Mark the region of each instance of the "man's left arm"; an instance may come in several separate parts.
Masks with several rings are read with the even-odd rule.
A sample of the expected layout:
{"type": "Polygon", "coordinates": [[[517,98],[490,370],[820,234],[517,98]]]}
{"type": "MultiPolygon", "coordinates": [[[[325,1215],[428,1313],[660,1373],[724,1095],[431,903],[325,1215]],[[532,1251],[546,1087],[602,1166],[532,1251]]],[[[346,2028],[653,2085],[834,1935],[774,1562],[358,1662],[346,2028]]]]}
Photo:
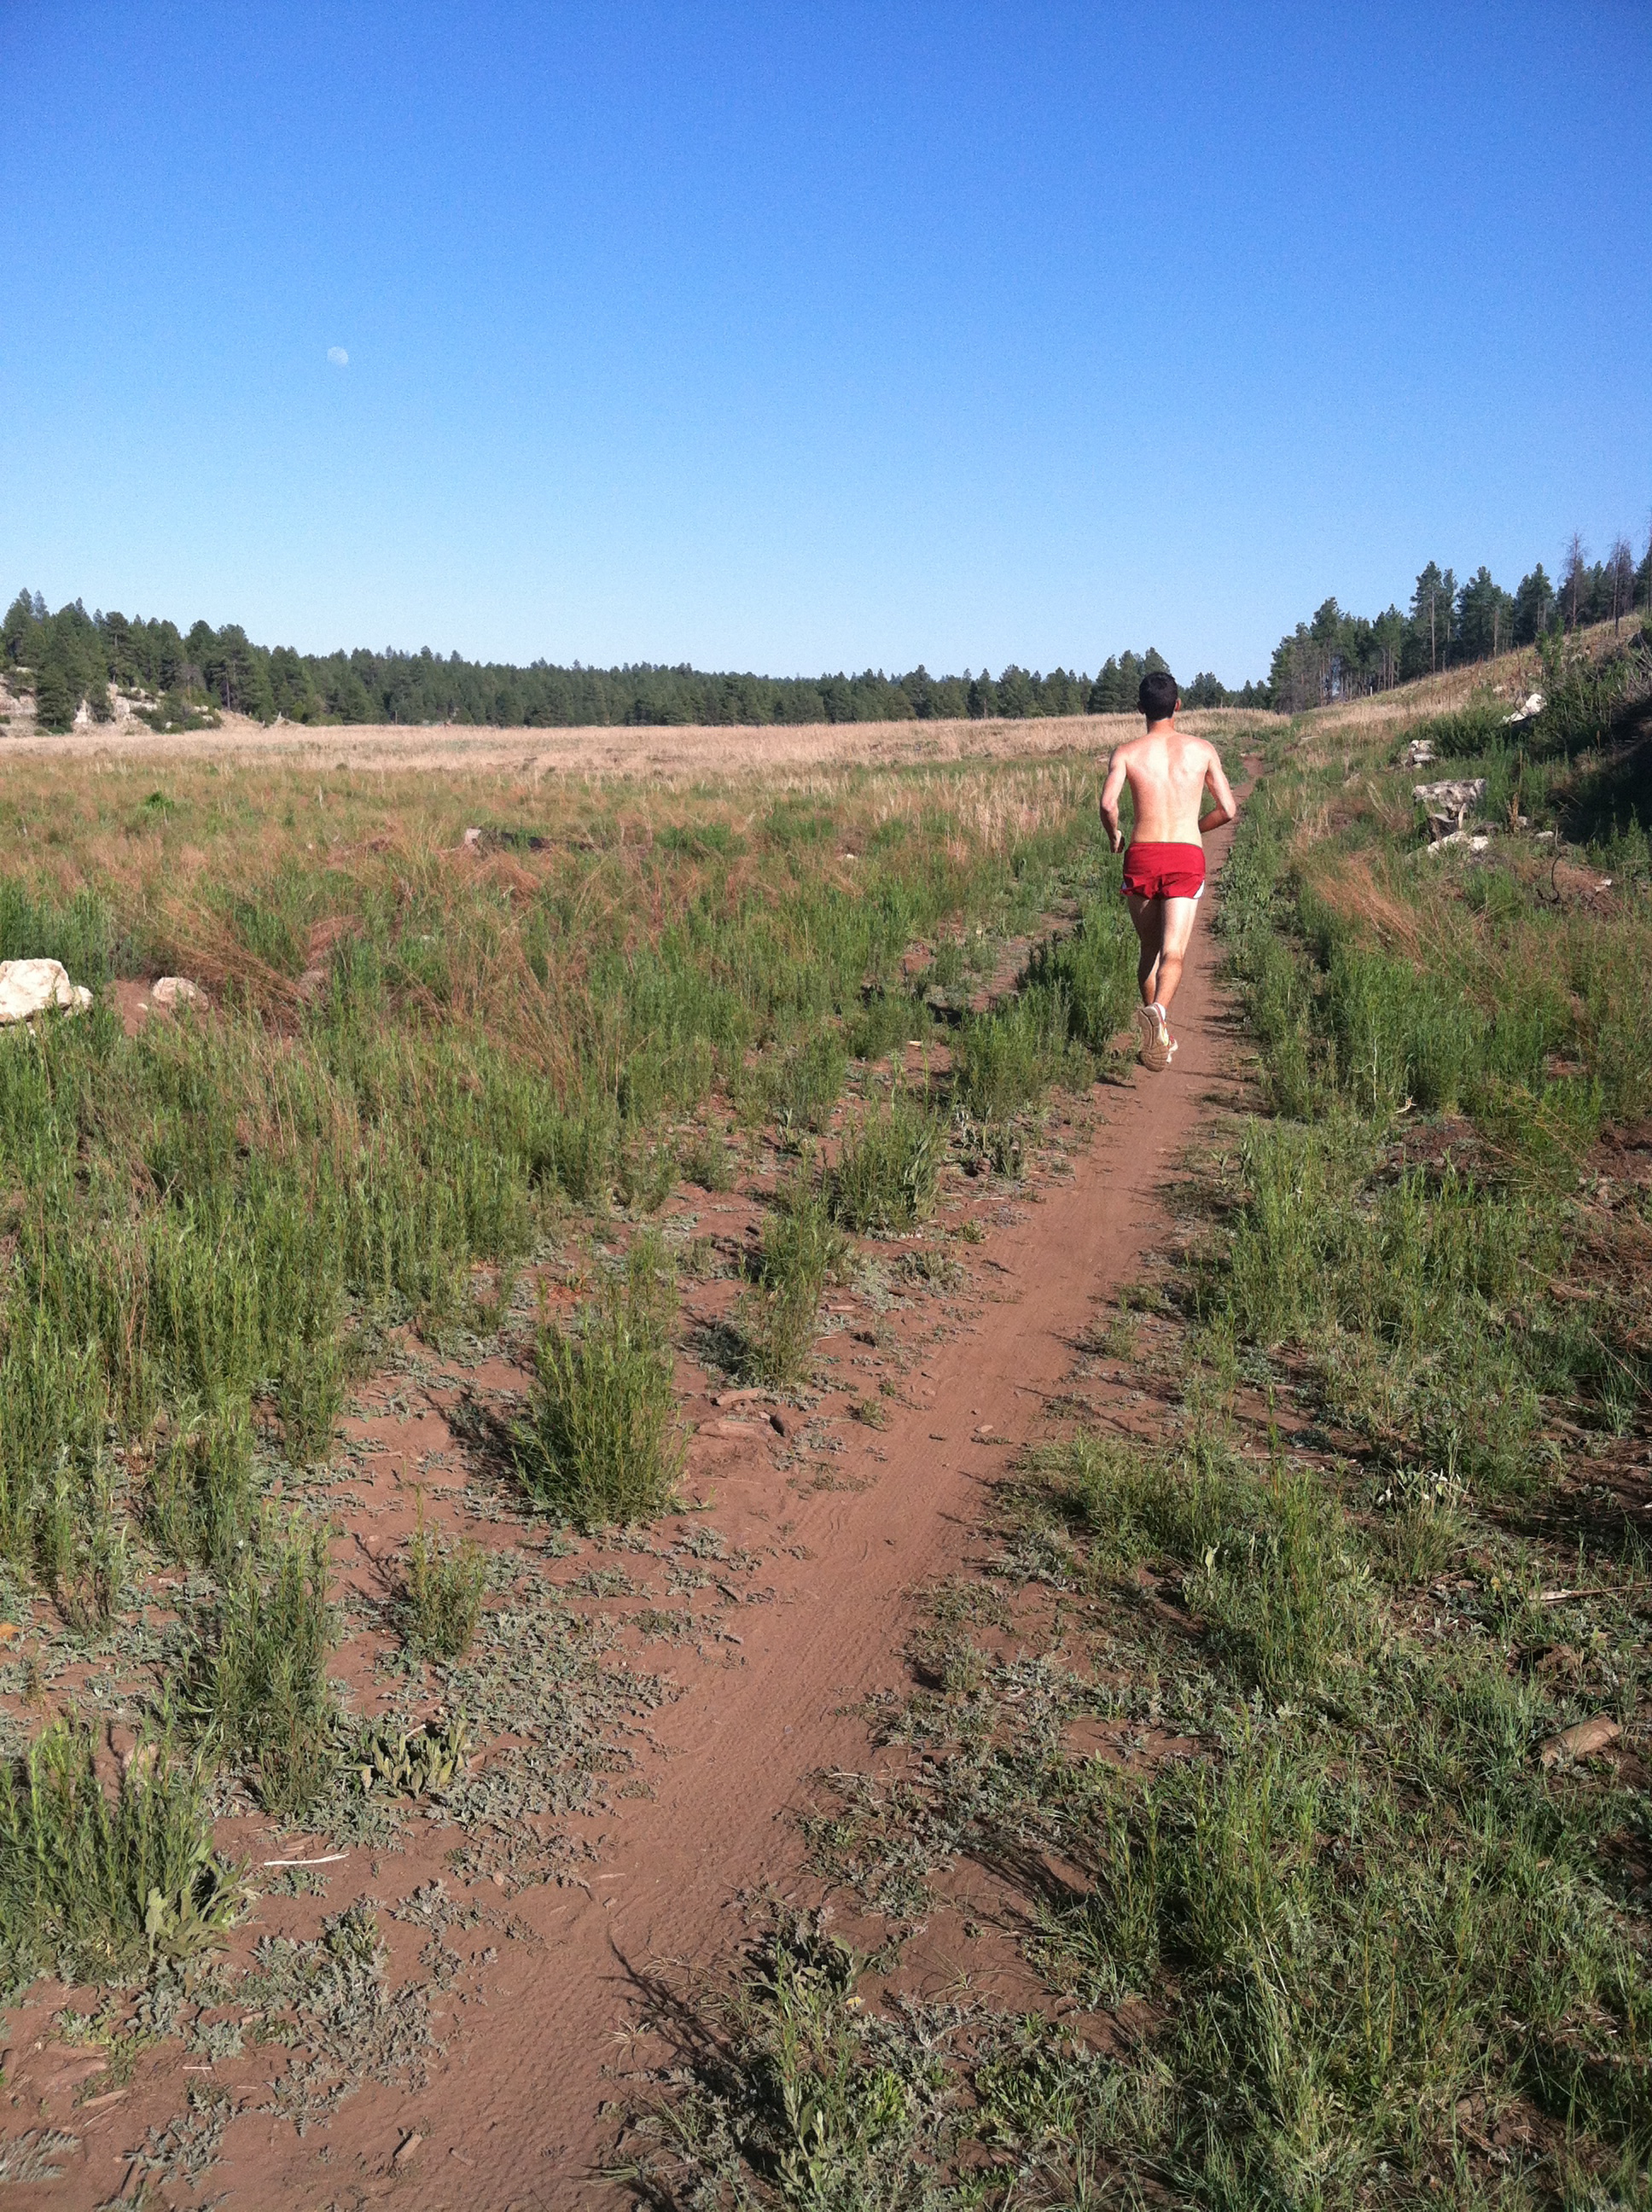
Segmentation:
{"type": "Polygon", "coordinates": [[[1201,817],[1199,826],[1201,835],[1206,834],[1236,818],[1236,805],[1218,751],[1212,746],[1206,776],[1206,784],[1216,803],[1214,807],[1201,817]]]}

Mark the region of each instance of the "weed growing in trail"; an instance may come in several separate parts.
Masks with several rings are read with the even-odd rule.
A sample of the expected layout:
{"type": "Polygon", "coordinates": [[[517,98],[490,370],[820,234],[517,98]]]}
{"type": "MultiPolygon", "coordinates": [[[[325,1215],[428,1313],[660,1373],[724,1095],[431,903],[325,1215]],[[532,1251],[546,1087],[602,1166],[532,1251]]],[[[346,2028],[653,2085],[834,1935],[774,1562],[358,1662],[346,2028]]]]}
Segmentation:
{"type": "Polygon", "coordinates": [[[130,1756],[112,1804],[96,1773],[92,1729],[72,1719],[52,1723],[0,1777],[0,1978],[12,1988],[49,1969],[67,1981],[113,1982],[134,1978],[156,1957],[183,1958],[216,1941],[239,1917],[246,1900],[234,1874],[213,1850],[203,1766],[177,1756],[166,1739],[141,1741],[130,1756]]]}
{"type": "Polygon", "coordinates": [[[518,1428],[515,1452],[523,1480],[536,1504],[586,1530],[640,1520],[662,1510],[673,1492],[683,1449],[675,1425],[670,1338],[677,1305],[674,1273],[659,1243],[638,1242],[623,1268],[609,1274],[586,1310],[579,1333],[552,1328],[541,1335],[538,1358],[538,1379],[530,1419],[518,1428]]]}

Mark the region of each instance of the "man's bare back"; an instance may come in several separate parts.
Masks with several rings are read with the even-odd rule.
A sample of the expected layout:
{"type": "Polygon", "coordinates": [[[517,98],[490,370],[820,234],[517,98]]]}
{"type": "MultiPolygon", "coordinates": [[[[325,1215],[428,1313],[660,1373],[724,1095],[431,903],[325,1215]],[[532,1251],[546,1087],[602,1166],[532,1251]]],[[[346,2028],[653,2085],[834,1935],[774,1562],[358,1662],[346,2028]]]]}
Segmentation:
{"type": "Polygon", "coordinates": [[[1133,801],[1134,820],[1122,887],[1139,938],[1143,1063],[1151,1069],[1163,1071],[1177,1048],[1168,1022],[1168,1010],[1180,981],[1204,884],[1203,833],[1233,819],[1237,810],[1216,747],[1175,728],[1174,714],[1180,702],[1169,673],[1148,676],[1141,686],[1141,703],[1148,725],[1145,733],[1114,750],[1099,808],[1115,853],[1125,848],[1118,807],[1127,784],[1133,801]],[[1213,803],[1207,811],[1203,805],[1207,790],[1213,803]]]}
{"type": "Polygon", "coordinates": [[[1200,844],[1204,826],[1200,819],[1207,787],[1222,811],[1213,814],[1210,827],[1233,817],[1233,802],[1217,749],[1206,741],[1178,731],[1170,720],[1118,746],[1114,751],[1102,803],[1102,817],[1112,833],[1115,852],[1123,848],[1117,820],[1117,806],[1122,787],[1127,784],[1135,807],[1132,842],[1200,844]]]}

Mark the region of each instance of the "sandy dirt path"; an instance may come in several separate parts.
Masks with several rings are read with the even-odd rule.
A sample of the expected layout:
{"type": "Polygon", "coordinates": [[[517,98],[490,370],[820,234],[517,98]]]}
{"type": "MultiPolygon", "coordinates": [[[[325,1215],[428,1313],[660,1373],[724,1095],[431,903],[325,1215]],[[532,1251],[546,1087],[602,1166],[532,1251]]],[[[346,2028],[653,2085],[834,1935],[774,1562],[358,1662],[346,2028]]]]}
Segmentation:
{"type": "MultiPolygon", "coordinates": [[[[981,1519],[981,1488],[1041,1427],[1042,1393],[1060,1390],[1094,1306],[1139,1272],[1143,1255],[1167,1230],[1160,1188],[1230,1076],[1230,1045],[1213,978],[1217,956],[1207,923],[1197,934],[1177,1009],[1181,1047],[1172,1075],[1136,1073],[1129,1087],[1115,1089],[1072,1181],[990,1242],[1004,1304],[947,1343],[908,1380],[919,1405],[898,1414],[883,1439],[888,1458],[867,1486],[807,1496],[795,1506],[791,1539],[801,1556],[774,1574],[775,1601],[740,1613],[745,1663],[721,1696],[687,1699],[661,1720],[668,1760],[653,1770],[653,1798],[626,1806],[590,1890],[543,1891],[519,1898],[516,1907],[544,1932],[548,1948],[513,1947],[515,1971],[489,2004],[495,2026],[472,2033],[465,2062],[438,2073],[416,2119],[426,2139],[393,2181],[397,2202],[410,2206],[593,2207],[633,2202],[592,2175],[614,2127],[598,2118],[641,1980],[662,1960],[710,1962],[739,1942],[738,1893],[798,1861],[792,1822],[819,1770],[865,1759],[866,1726],[848,1707],[904,1679],[901,1654],[921,1590],[962,1565],[981,1519]]],[[[288,2165],[270,2190],[238,2175],[235,2203],[274,2207],[310,2200],[288,2165]]],[[[343,2117],[333,2130],[334,2185],[349,2165],[343,2117]]],[[[374,2182],[358,2166],[353,2179],[371,2197],[374,2182]]],[[[1212,861],[1226,853],[1226,836],[1212,840],[1212,861]]]]}

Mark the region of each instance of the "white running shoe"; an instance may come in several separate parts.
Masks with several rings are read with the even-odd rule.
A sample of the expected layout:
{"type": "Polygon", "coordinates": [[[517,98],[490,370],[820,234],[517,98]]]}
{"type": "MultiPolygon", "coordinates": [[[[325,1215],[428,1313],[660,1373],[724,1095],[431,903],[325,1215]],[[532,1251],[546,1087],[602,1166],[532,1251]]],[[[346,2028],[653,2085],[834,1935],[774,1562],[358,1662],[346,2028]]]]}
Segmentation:
{"type": "Polygon", "coordinates": [[[1167,1067],[1175,1047],[1163,1009],[1156,1004],[1139,1008],[1137,1016],[1141,1032],[1140,1058],[1143,1066],[1152,1072],[1162,1072],[1167,1067]]]}

